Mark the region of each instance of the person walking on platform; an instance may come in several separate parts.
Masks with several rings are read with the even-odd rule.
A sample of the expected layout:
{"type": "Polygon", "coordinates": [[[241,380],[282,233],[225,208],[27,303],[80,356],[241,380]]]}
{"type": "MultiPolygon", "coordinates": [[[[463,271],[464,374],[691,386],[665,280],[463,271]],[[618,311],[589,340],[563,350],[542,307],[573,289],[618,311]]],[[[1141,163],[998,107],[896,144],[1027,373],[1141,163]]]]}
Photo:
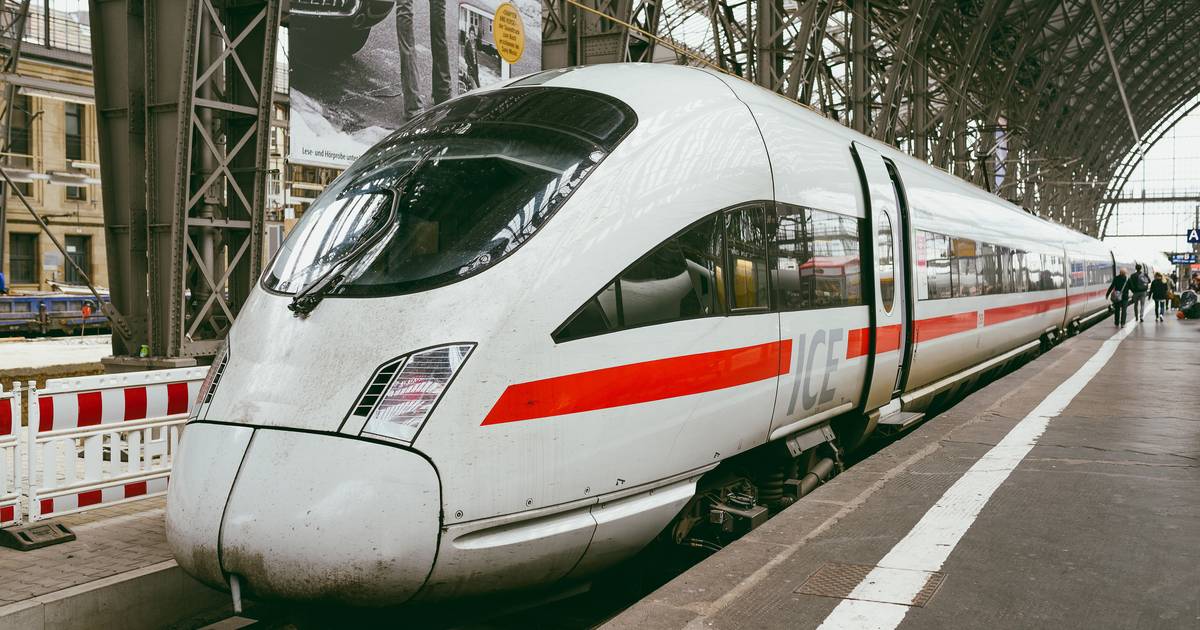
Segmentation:
{"type": "Polygon", "coordinates": [[[1117,276],[1114,277],[1106,293],[1106,298],[1110,300],[1112,305],[1115,324],[1119,326],[1125,325],[1126,315],[1126,310],[1128,303],[1128,277],[1126,269],[1122,268],[1117,276]]]}
{"type": "Polygon", "coordinates": [[[1155,273],[1155,277],[1150,286],[1150,290],[1151,298],[1154,300],[1156,321],[1163,321],[1167,308],[1169,293],[1169,286],[1162,273],[1155,273]]]}
{"type": "Polygon", "coordinates": [[[1133,304],[1135,319],[1139,322],[1143,321],[1143,317],[1146,298],[1151,284],[1149,277],[1146,275],[1141,264],[1135,265],[1135,272],[1128,279],[1126,287],[1131,296],[1131,300],[1133,304]]]}

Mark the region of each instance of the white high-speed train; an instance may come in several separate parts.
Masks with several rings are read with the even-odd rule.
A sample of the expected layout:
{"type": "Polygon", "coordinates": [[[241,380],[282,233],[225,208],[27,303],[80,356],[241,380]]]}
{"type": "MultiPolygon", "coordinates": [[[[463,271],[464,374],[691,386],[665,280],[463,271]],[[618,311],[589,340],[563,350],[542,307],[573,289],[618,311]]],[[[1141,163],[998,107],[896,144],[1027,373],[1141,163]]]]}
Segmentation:
{"type": "Polygon", "coordinates": [[[180,566],[209,585],[264,597],[381,605],[467,596],[584,577],[633,554],[659,535],[710,548],[759,523],[838,467],[839,454],[881,426],[904,427],[930,404],[1105,312],[1104,292],[1117,265],[1134,265],[1097,240],[1051,223],[748,83],[696,69],[655,65],[608,65],[545,72],[461,97],[428,111],[359,158],[305,213],[240,313],[184,433],[169,492],[166,532],[180,566]]]}

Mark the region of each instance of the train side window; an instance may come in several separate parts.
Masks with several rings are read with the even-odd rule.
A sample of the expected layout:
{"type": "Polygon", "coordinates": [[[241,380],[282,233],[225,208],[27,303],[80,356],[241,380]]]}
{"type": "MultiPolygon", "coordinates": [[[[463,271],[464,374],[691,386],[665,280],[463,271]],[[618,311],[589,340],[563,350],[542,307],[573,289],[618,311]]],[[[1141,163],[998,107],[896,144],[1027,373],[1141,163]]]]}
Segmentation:
{"type": "Polygon", "coordinates": [[[1043,255],[1035,253],[1028,253],[1025,258],[1027,269],[1027,283],[1030,291],[1038,291],[1043,290],[1041,281],[1041,277],[1043,266],[1043,255]]]}
{"type": "Polygon", "coordinates": [[[816,307],[830,307],[858,305],[862,304],[862,295],[860,261],[860,219],[820,210],[810,210],[813,240],[813,264],[806,277],[812,282],[816,307]]]}
{"type": "Polygon", "coordinates": [[[701,305],[703,315],[715,315],[724,313],[726,309],[726,295],[724,283],[724,266],[723,235],[720,223],[715,215],[693,226],[677,237],[689,271],[697,300],[701,305]]]}
{"type": "Polygon", "coordinates": [[[1064,258],[1057,256],[1048,256],[1047,267],[1049,271],[1053,289],[1060,289],[1064,288],[1064,258]]]}
{"type": "Polygon", "coordinates": [[[805,208],[778,205],[773,243],[776,252],[772,258],[778,308],[784,312],[815,308],[814,286],[815,276],[820,267],[814,252],[813,221],[812,211],[805,208]]]}
{"type": "Polygon", "coordinates": [[[1070,283],[1070,287],[1079,287],[1085,285],[1084,264],[1082,261],[1071,261],[1070,266],[1071,266],[1070,283]]]}
{"type": "Polygon", "coordinates": [[[914,284],[918,300],[925,300],[930,298],[927,277],[926,240],[929,234],[921,230],[913,230],[914,240],[913,249],[915,256],[914,284]]]}
{"type": "Polygon", "coordinates": [[[1012,272],[1012,261],[1010,248],[1002,246],[995,247],[1000,283],[1000,289],[999,293],[1009,293],[1013,292],[1012,272]]]}
{"type": "Polygon", "coordinates": [[[1011,264],[1011,273],[1013,288],[1013,292],[1021,293],[1029,291],[1027,281],[1028,274],[1025,261],[1027,253],[1014,250],[1010,256],[1011,264]]]}
{"type": "Polygon", "coordinates": [[[619,328],[619,323],[616,294],[616,282],[614,281],[583,305],[553,336],[555,340],[559,342],[608,332],[619,328]]]}
{"type": "Polygon", "coordinates": [[[630,327],[723,314],[725,310],[725,299],[722,225],[717,214],[705,219],[658,246],[621,273],[618,278],[579,308],[551,337],[558,343],[630,327]]]}
{"type": "Polygon", "coordinates": [[[1004,291],[1004,287],[1000,257],[996,246],[986,243],[980,243],[979,267],[980,293],[984,295],[992,295],[999,294],[1004,291]]]}
{"type": "Polygon", "coordinates": [[[979,295],[978,261],[977,256],[977,243],[972,239],[952,238],[952,245],[953,262],[952,270],[954,291],[955,297],[966,297],[979,295]]]}
{"type": "Polygon", "coordinates": [[[766,249],[765,208],[760,206],[732,209],[726,213],[726,239],[731,280],[730,293],[731,310],[754,309],[769,309],[769,293],[766,249]]]}
{"type": "Polygon", "coordinates": [[[624,271],[619,278],[620,306],[623,326],[637,326],[693,317],[701,314],[703,308],[693,291],[687,265],[677,239],[671,239],[624,271]]]}
{"type": "Polygon", "coordinates": [[[928,297],[931,299],[948,298],[953,296],[953,288],[950,269],[950,253],[949,249],[950,241],[949,237],[933,233],[925,233],[926,278],[928,289],[928,297]]]}

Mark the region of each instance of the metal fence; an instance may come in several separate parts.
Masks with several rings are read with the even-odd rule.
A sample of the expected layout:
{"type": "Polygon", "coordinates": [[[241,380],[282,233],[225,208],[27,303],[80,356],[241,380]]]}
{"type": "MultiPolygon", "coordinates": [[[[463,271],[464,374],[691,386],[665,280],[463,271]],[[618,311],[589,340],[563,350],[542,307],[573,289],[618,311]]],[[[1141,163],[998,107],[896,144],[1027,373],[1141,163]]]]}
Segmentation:
{"type": "Polygon", "coordinates": [[[20,520],[20,478],[19,453],[20,391],[6,392],[0,391],[0,527],[11,525],[20,520]]]}
{"type": "Polygon", "coordinates": [[[188,417],[207,369],[203,367],[50,380],[39,391],[31,381],[26,391],[29,404],[26,430],[18,430],[21,390],[0,396],[0,457],[6,476],[0,478],[0,510],[10,505],[12,513],[0,511],[2,525],[22,520],[35,521],[164,494],[182,428],[188,417]],[[2,421],[6,407],[11,421],[7,426],[2,421]]]}
{"type": "MultiPolygon", "coordinates": [[[[23,41],[44,47],[87,54],[91,54],[91,41],[87,0],[33,0],[30,4],[29,11],[24,30],[23,41]]],[[[0,15],[0,25],[11,25],[16,18],[21,2],[8,2],[0,15]]]]}

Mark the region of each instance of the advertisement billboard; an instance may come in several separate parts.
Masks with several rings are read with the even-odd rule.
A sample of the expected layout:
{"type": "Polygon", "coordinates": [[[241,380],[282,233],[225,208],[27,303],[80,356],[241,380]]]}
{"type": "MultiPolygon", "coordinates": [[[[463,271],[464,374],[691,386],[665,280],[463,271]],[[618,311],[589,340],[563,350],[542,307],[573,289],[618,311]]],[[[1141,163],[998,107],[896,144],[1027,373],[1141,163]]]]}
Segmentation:
{"type": "Polygon", "coordinates": [[[291,0],[289,18],[290,141],[289,160],[293,163],[345,168],[365,150],[427,108],[471,90],[541,70],[541,0],[291,0]]]}

